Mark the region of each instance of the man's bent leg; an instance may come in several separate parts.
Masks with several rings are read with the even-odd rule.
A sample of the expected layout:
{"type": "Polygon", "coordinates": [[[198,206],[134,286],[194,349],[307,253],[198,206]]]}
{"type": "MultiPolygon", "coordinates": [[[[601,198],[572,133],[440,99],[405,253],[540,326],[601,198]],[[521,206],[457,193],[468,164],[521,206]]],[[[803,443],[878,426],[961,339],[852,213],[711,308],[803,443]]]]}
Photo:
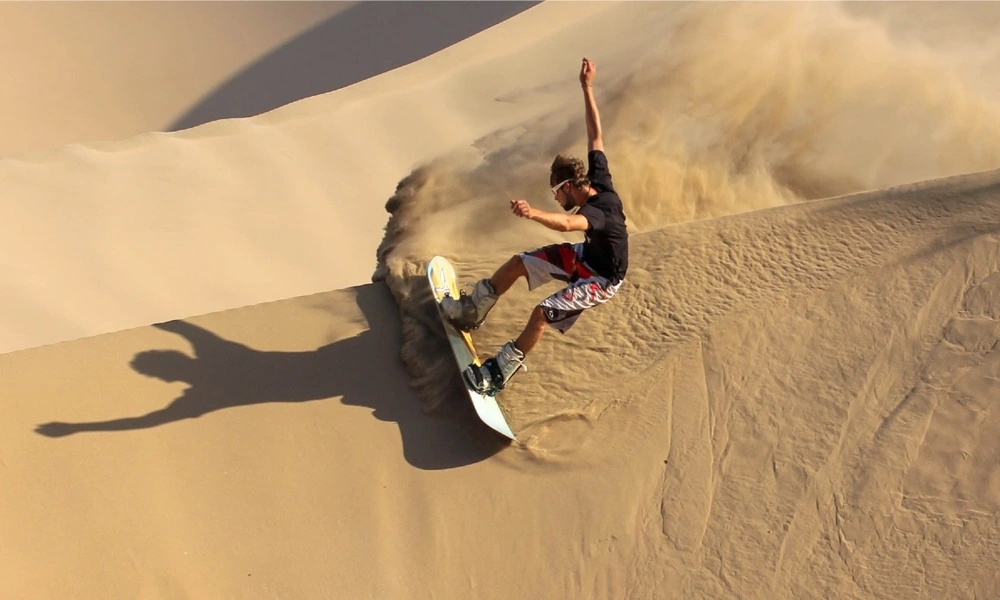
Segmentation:
{"type": "Polygon", "coordinates": [[[542,337],[547,323],[543,310],[541,306],[536,306],[532,312],[528,322],[520,335],[515,341],[515,347],[526,355],[532,350],[542,337]]]}
{"type": "Polygon", "coordinates": [[[530,253],[515,254],[496,270],[491,278],[478,281],[474,286],[471,295],[455,298],[445,297],[440,304],[445,317],[460,329],[467,330],[478,328],[501,295],[507,292],[520,277],[525,277],[530,290],[555,278],[566,280],[570,277],[563,267],[571,262],[576,253],[574,245],[566,243],[543,247],[530,253]]]}
{"type": "Polygon", "coordinates": [[[498,389],[502,389],[510,378],[522,365],[527,353],[531,351],[541,338],[547,323],[545,315],[541,306],[536,306],[531,315],[522,333],[517,339],[506,343],[495,356],[488,359],[479,367],[471,366],[462,373],[469,385],[482,393],[495,393],[498,389]]]}
{"type": "Polygon", "coordinates": [[[527,277],[527,273],[520,255],[514,255],[505,263],[498,268],[490,280],[497,296],[504,294],[520,277],[527,277]]]}

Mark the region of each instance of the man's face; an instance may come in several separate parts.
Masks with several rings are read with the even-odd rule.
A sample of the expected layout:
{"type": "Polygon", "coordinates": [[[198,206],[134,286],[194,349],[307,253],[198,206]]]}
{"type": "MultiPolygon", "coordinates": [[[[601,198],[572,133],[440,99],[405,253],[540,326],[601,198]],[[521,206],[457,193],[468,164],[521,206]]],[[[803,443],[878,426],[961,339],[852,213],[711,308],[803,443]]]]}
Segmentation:
{"type": "Polygon", "coordinates": [[[568,211],[572,209],[574,204],[573,200],[569,192],[569,179],[553,186],[552,191],[556,200],[565,211],[568,211]]]}

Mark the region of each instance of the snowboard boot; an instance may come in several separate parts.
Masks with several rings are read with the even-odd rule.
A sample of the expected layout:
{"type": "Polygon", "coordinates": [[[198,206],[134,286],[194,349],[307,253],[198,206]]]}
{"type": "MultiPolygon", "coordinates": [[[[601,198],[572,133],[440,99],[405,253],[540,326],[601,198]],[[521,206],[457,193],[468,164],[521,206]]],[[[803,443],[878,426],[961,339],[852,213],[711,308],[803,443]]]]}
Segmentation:
{"type": "Polygon", "coordinates": [[[516,348],[513,341],[508,341],[499,351],[496,356],[488,359],[479,367],[471,365],[462,373],[468,383],[481,394],[493,395],[503,389],[508,381],[518,369],[523,367],[524,354],[516,348]]]}
{"type": "Polygon", "coordinates": [[[442,311],[446,318],[458,328],[464,331],[476,329],[484,322],[487,314],[495,304],[498,297],[489,279],[482,279],[476,283],[471,294],[467,295],[463,291],[458,299],[447,296],[441,300],[442,311]]]}

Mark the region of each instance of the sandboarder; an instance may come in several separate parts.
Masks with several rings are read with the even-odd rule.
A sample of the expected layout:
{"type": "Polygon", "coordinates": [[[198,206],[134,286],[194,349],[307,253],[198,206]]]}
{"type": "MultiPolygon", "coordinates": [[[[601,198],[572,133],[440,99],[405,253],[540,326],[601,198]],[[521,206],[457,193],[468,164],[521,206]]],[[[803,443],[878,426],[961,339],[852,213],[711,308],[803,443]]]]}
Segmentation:
{"type": "Polygon", "coordinates": [[[495,357],[488,360],[480,367],[467,369],[463,374],[470,385],[482,393],[502,388],[541,338],[547,324],[565,334],[583,311],[610,300],[622,285],[628,266],[628,236],[622,202],[614,188],[603,148],[601,125],[592,86],[597,67],[591,60],[583,58],[579,78],[583,90],[588,141],[587,167],[579,158],[557,155],[550,168],[551,193],[566,213],[544,211],[533,207],[524,199],[512,199],[509,206],[516,216],[533,220],[553,230],[562,232],[585,231],[585,242],[554,244],[514,255],[489,278],[478,281],[470,294],[455,299],[447,296],[441,303],[442,312],[456,326],[467,331],[480,326],[498,299],[522,276],[526,278],[529,290],[554,280],[566,282],[566,287],[541,301],[531,314],[527,324],[519,337],[504,344],[495,357]]]}

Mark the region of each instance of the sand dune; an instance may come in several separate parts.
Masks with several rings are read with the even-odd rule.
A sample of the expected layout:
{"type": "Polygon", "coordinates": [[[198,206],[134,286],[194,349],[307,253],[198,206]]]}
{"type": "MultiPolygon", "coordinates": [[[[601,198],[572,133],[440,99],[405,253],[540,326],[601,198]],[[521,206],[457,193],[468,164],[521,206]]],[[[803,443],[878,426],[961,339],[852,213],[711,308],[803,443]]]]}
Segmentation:
{"type": "MultiPolygon", "coordinates": [[[[393,340],[436,363],[449,361],[440,332],[426,327],[427,295],[411,294],[397,308],[384,282],[3,355],[0,386],[16,408],[4,423],[6,491],[2,528],[10,541],[3,580],[14,595],[178,595],[208,590],[214,595],[441,597],[536,595],[551,597],[942,597],[987,597],[997,590],[996,444],[990,407],[995,395],[1000,287],[1000,171],[976,175],[678,226],[635,236],[637,269],[617,306],[607,305],[577,327],[594,345],[554,339],[531,355],[533,369],[512,382],[503,403],[524,445],[504,447],[466,411],[452,379],[435,383],[434,408],[424,414],[393,340]],[[600,387],[595,372],[618,383],[600,387]],[[569,351],[585,364],[560,360],[569,351]]],[[[490,346],[516,330],[531,301],[522,296],[499,305],[477,339],[490,346]]]]}
{"type": "MultiPolygon", "coordinates": [[[[5,417],[0,424],[0,589],[4,597],[477,598],[986,598],[1000,595],[1000,447],[995,406],[1000,356],[1000,72],[988,66],[991,7],[923,7],[900,16],[886,6],[545,3],[415,63],[254,117],[99,144],[76,144],[0,163],[0,200],[12,218],[0,232],[4,293],[0,390],[5,417]],[[633,232],[628,280],[614,301],[586,314],[567,337],[549,332],[501,398],[519,442],[508,444],[478,422],[465,399],[422,274],[425,261],[438,252],[454,260],[465,283],[487,274],[513,251],[569,237],[511,217],[506,198],[524,195],[543,206],[550,156],[583,148],[582,107],[573,70],[584,52],[596,57],[608,155],[633,232]]],[[[485,353],[517,334],[534,303],[555,288],[527,291],[519,282],[474,337],[485,353]]]]}

